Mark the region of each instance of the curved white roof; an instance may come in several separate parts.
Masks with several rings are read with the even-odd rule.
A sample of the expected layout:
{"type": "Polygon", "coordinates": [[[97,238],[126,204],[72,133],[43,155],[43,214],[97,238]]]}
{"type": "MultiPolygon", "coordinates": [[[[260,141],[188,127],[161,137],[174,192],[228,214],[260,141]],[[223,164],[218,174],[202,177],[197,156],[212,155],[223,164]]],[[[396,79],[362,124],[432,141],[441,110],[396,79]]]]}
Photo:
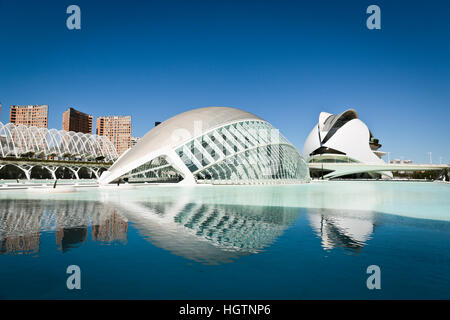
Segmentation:
{"type": "Polygon", "coordinates": [[[371,134],[366,124],[359,119],[357,112],[353,109],[349,109],[339,114],[335,115],[323,112],[319,115],[319,122],[313,128],[305,142],[302,153],[305,159],[310,159],[313,152],[322,148],[329,148],[338,151],[355,160],[364,163],[383,163],[385,162],[374,153],[370,146],[370,140],[371,134]]]}
{"type": "Polygon", "coordinates": [[[149,131],[144,137],[142,137],[136,145],[121,156],[110,168],[111,170],[122,165],[122,164],[144,156],[149,153],[165,147],[175,147],[205,132],[228,123],[244,120],[263,120],[254,114],[239,109],[228,107],[206,107],[191,110],[181,113],[163,122],[149,131]]]}

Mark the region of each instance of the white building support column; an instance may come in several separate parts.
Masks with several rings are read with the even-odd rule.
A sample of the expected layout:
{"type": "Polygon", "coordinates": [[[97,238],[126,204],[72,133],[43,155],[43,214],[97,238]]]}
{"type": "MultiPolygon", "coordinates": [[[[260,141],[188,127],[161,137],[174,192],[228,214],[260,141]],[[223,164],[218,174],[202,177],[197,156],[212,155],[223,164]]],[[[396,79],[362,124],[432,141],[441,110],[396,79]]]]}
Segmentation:
{"type": "Polygon", "coordinates": [[[72,167],[66,167],[73,172],[77,180],[80,180],[78,173],[81,168],[82,167],[79,167],[75,169],[72,167]]]}
{"type": "Polygon", "coordinates": [[[56,170],[60,167],[54,166],[42,166],[45,168],[52,174],[52,178],[55,180],[57,179],[56,176],[56,170]]]}
{"type": "Polygon", "coordinates": [[[30,180],[31,178],[31,171],[34,166],[25,164],[26,165],[17,165],[15,166],[22,170],[25,174],[27,180],[30,180]]]}
{"type": "Polygon", "coordinates": [[[87,169],[94,173],[94,174],[97,180],[98,178],[99,180],[99,176],[98,173],[100,169],[101,168],[94,168],[96,169],[89,167],[87,169]]]}

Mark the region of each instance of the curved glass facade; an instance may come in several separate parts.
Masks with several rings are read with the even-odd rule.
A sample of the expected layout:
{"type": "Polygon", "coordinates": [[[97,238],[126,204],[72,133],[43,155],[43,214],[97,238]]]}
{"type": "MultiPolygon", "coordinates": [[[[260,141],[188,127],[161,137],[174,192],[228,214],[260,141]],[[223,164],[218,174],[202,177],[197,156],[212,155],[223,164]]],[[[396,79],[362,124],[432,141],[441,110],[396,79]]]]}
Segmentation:
{"type": "Polygon", "coordinates": [[[175,169],[171,165],[163,155],[154,159],[132,170],[128,173],[121,177],[128,182],[177,182],[183,179],[182,175],[175,169]]]}
{"type": "Polygon", "coordinates": [[[4,158],[7,157],[13,157],[17,158],[34,156],[39,157],[51,157],[70,158],[83,161],[93,159],[105,161],[113,161],[119,157],[114,146],[107,137],[77,132],[43,128],[31,127],[27,127],[23,125],[16,125],[9,123],[4,125],[0,121],[0,156],[4,158]]]}
{"type": "MultiPolygon", "coordinates": [[[[305,182],[309,180],[309,173],[307,165],[294,146],[267,122],[258,120],[249,120],[229,124],[213,129],[174,148],[176,153],[187,167],[197,183],[220,184],[249,184],[294,183],[305,182]]],[[[155,159],[151,160],[121,176],[125,181],[158,182],[179,181],[184,178],[183,174],[174,168],[168,157],[160,156],[155,159]]]]}
{"type": "Polygon", "coordinates": [[[217,128],[187,142],[175,149],[177,153],[194,176],[198,183],[229,184],[281,183],[289,183],[302,182],[308,180],[309,174],[306,163],[289,141],[267,122],[258,120],[250,120],[230,124],[217,128]]]}
{"type": "Polygon", "coordinates": [[[270,145],[268,146],[260,147],[235,155],[197,172],[195,176],[199,183],[205,182],[219,184],[224,184],[231,183],[235,184],[285,182],[287,183],[305,179],[304,175],[306,171],[301,162],[294,148],[286,145],[270,145]]]}

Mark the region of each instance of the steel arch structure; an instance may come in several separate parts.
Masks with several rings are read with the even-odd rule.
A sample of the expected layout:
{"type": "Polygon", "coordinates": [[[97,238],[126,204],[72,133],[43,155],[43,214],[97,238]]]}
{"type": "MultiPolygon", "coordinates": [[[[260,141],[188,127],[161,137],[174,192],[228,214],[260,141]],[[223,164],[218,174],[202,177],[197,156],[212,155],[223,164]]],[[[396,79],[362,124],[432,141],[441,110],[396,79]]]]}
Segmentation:
{"type": "Polygon", "coordinates": [[[104,162],[108,162],[116,160],[118,156],[117,152],[114,146],[108,138],[104,136],[99,136],[85,133],[43,128],[31,127],[27,127],[23,125],[15,125],[11,123],[4,124],[0,121],[0,156],[4,158],[10,157],[21,158],[30,153],[36,154],[41,157],[46,157],[50,156],[54,157],[63,158],[69,157],[85,161],[91,158],[96,159],[102,157],[104,162]]]}

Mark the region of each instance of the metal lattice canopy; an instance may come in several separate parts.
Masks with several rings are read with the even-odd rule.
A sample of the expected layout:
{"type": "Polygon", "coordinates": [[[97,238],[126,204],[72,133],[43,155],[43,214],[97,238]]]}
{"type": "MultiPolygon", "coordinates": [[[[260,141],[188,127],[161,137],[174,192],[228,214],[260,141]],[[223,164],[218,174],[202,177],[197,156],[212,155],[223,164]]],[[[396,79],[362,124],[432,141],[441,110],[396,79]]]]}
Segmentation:
{"type": "Polygon", "coordinates": [[[21,124],[17,125],[10,123],[4,124],[0,122],[0,153],[1,157],[12,157],[19,158],[35,156],[42,157],[46,157],[51,156],[55,157],[72,158],[82,161],[101,158],[102,160],[107,162],[116,160],[118,156],[117,152],[114,146],[108,138],[104,136],[99,136],[85,133],[43,128],[31,127],[27,127],[21,124]]]}

